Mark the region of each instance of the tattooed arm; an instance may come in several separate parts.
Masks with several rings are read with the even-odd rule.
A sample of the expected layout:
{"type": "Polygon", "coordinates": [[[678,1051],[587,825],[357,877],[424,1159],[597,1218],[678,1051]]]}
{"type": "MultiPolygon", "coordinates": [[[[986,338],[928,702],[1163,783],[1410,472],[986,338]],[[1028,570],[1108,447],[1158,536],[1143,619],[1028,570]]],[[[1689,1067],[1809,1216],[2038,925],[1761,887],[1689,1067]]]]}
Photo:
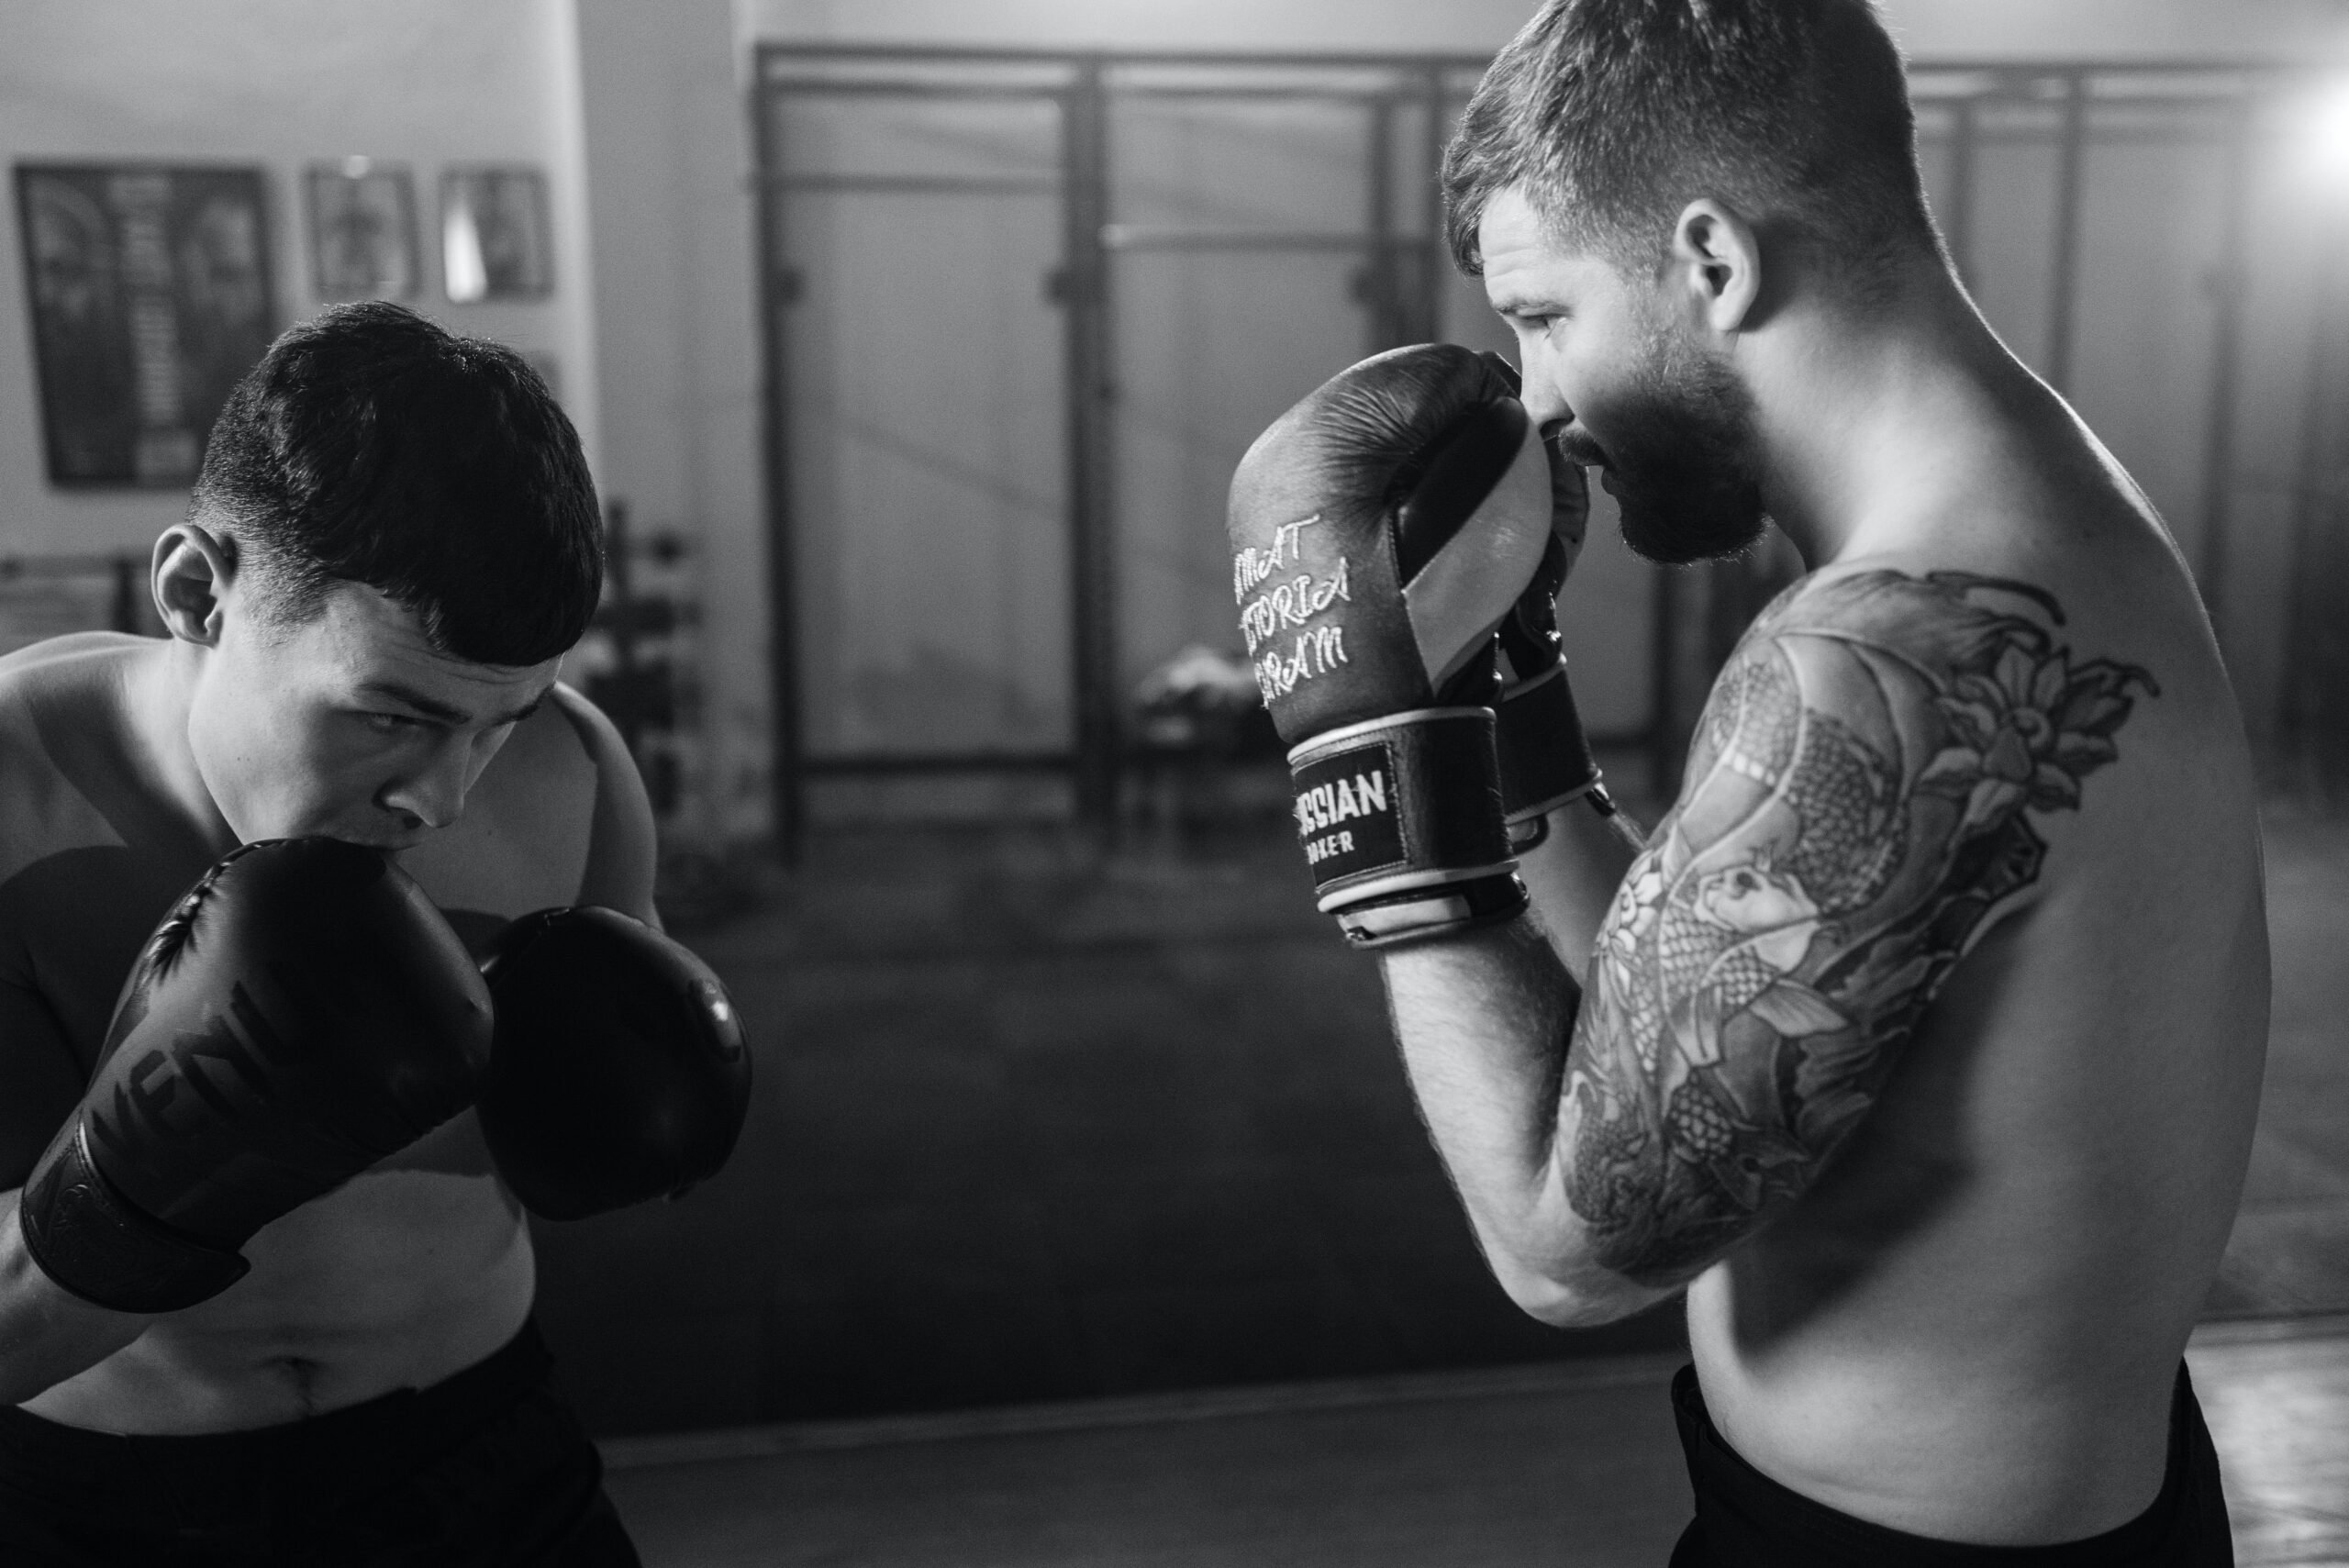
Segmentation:
{"type": "Polygon", "coordinates": [[[1717,683],[1694,743],[1683,795],[1620,884],[1581,988],[1523,924],[1396,953],[1386,965],[1397,1030],[1424,1112],[1497,1274],[1523,1307],[1553,1322],[1604,1321],[1681,1286],[1804,1190],[1873,1102],[1925,1008],[1975,940],[2031,894],[2046,850],[2032,818],[2079,807],[2083,779],[2116,757],[2115,737],[2153,677],[2106,659],[2075,662],[2054,599],[2029,585],[1959,573],[1870,570],[1799,583],[1759,617],[1717,683]]]}
{"type": "Polygon", "coordinates": [[[1646,832],[1627,812],[1604,818],[1578,799],[1548,814],[1548,832],[1538,846],[1519,855],[1519,873],[1528,889],[1534,923],[1546,935],[1550,947],[1578,985],[1586,982],[1586,967],[1615,891],[1635,853],[1633,846],[1646,832]]]}

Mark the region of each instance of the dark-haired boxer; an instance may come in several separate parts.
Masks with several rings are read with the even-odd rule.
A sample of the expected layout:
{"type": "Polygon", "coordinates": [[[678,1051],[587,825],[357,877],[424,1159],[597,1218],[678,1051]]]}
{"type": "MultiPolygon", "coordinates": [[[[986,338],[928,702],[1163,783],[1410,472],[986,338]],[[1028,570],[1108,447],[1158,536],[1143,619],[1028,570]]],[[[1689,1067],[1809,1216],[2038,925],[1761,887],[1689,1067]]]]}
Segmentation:
{"type": "Polygon", "coordinates": [[[1519,339],[1523,376],[1458,349],[1398,350],[1342,373],[1265,433],[1235,477],[1231,518],[1245,628],[1297,776],[1299,821],[1325,909],[1383,958],[1397,1032],[1425,1116],[1498,1280],[1528,1312],[1561,1326],[1605,1322],[1685,1290],[1696,1364],[1674,1387],[1697,1503],[1676,1563],[2224,1563],[2232,1560],[2215,1459],[2180,1358],[2229,1231],[2248,1156],[2265,1045],[2268,976],[2254,788],[2238,713],[2191,580],[2148,501],[2069,408],[1998,343],[1950,272],[1921,195],[1900,60],[1864,0],[1553,0],[1494,64],[1470,106],[1444,170],[1450,239],[1519,339]],[[1715,684],[1676,803],[1634,858],[1615,832],[1556,670],[1552,599],[1584,520],[1573,479],[1544,484],[1544,433],[1564,462],[1600,468],[1635,549],[1668,562],[1737,551],[1775,518],[1812,570],[1758,618],[1715,684]]]}
{"type": "Polygon", "coordinates": [[[594,1098],[602,1064],[566,994],[575,984],[607,1027],[659,1001],[613,1005],[615,984],[682,996],[703,980],[639,921],[652,922],[653,826],[640,782],[609,723],[554,676],[596,606],[602,573],[597,505],[574,432],[540,379],[510,350],[452,336],[395,306],[337,307],[286,333],[233,393],[212,434],[188,516],[156,542],[151,584],[168,639],[95,634],[53,639],[0,661],[0,1558],[13,1563],[634,1563],[578,1421],[548,1385],[548,1356],[529,1326],[534,1258],[516,1195],[577,1213],[608,1206],[610,1170],[635,1158],[532,1111],[594,1098]],[[578,904],[620,912],[507,925],[530,911],[578,904]],[[232,858],[184,906],[180,895],[237,845],[288,838],[232,858]],[[503,1184],[492,1151],[511,1148],[518,1169],[503,1184]],[[564,1190],[566,1158],[594,1191],[564,1190]]]}

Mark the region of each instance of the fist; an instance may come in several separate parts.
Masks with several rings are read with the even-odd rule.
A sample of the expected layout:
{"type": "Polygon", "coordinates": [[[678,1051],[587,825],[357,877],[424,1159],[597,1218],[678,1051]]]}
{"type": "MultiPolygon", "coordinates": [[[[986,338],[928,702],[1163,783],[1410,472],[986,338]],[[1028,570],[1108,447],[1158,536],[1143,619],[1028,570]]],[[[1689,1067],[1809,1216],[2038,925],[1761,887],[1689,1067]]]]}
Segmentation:
{"type": "Polygon", "coordinates": [[[1425,345],[1378,355],[1339,374],[1291,409],[1252,447],[1234,478],[1229,519],[1241,628],[1272,720],[1287,742],[1298,833],[1321,906],[1361,946],[1392,944],[1513,917],[1526,903],[1508,852],[1494,738],[1497,673],[1494,637],[1555,546],[1553,482],[1548,455],[1503,365],[1458,346],[1425,345]]]}
{"type": "Polygon", "coordinates": [[[1552,502],[1551,517],[1552,537],[1559,546],[1558,584],[1552,588],[1553,598],[1574,567],[1586,539],[1592,505],[1586,471],[1564,455],[1553,441],[1544,443],[1549,462],[1552,502]]]}
{"type": "Polygon", "coordinates": [[[1505,366],[1455,345],[1423,345],[1388,351],[1342,372],[1276,420],[1243,458],[1231,487],[1230,526],[1241,630],[1268,707],[1284,738],[1294,743],[1334,728],[1453,702],[1490,702],[1490,637],[1535,573],[1552,537],[1557,504],[1550,456],[1518,400],[1505,366]]]}
{"type": "Polygon", "coordinates": [[[483,971],[495,1010],[495,1062],[479,1110],[484,1134],[503,1177],[527,1208],[545,1218],[572,1220],[685,1191],[718,1172],[730,1155],[749,1108],[752,1065],[739,1018],[717,975],[685,948],[634,918],[605,907],[545,909],[515,921],[499,935],[483,971]]]}

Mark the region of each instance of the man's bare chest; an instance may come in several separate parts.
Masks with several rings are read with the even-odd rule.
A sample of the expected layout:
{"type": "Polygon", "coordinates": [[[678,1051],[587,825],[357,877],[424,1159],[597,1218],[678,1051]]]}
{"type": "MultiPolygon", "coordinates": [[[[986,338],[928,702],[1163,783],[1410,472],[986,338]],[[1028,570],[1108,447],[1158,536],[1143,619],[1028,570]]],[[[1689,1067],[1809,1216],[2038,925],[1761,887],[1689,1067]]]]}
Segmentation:
{"type": "Polygon", "coordinates": [[[184,855],[99,843],[65,849],[36,858],[0,884],[0,961],[45,1005],[84,1073],[94,1070],[115,1003],[144,942],[205,867],[184,855]]]}

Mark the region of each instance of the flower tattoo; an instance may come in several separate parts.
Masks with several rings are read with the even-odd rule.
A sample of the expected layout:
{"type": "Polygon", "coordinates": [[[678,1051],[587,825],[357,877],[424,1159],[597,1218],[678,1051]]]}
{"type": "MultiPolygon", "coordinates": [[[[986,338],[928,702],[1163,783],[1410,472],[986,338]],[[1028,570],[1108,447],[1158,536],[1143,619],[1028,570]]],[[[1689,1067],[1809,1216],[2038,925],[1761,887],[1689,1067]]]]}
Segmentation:
{"type": "Polygon", "coordinates": [[[2037,876],[2046,850],[2031,816],[2080,808],[2085,778],[2118,759],[2116,738],[2140,698],[2159,695],[2149,671],[2107,659],[2080,660],[2054,637],[2065,618],[2054,598],[2030,584],[1967,573],[1873,571],[1798,584],[1761,616],[1722,673],[1698,732],[1683,795],[1626,877],[1601,933],[1568,1062],[1562,1124],[1574,1147],[1566,1191],[1606,1265],[1643,1284],[1673,1284],[1702,1267],[1770,1207],[1791,1200],[1867,1108],[1920,1017],[1965,951],[2037,876]]]}

